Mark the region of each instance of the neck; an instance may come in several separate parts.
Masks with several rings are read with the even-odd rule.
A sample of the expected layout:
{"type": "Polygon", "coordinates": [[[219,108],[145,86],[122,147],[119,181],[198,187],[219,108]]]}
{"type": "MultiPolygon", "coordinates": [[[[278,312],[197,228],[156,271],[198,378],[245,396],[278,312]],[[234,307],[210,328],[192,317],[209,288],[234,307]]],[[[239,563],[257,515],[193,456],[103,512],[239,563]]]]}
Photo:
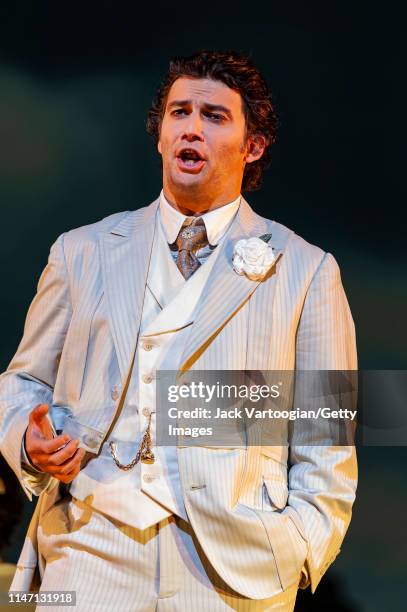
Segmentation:
{"type": "Polygon", "coordinates": [[[187,216],[198,216],[221,207],[235,200],[240,195],[238,194],[227,196],[228,195],[218,197],[211,199],[210,196],[206,196],[202,201],[194,197],[179,197],[168,191],[164,188],[163,192],[166,200],[174,209],[187,216]]]}

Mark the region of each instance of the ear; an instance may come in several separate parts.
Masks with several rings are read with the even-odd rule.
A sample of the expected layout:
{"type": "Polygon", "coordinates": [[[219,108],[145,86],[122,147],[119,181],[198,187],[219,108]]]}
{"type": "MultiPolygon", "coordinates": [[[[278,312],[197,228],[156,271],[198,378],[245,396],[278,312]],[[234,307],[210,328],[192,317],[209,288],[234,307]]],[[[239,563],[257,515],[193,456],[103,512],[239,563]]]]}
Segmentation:
{"type": "Polygon", "coordinates": [[[245,159],[246,163],[251,163],[261,158],[267,145],[266,137],[262,134],[253,134],[247,139],[246,148],[246,154],[245,159]]]}
{"type": "Polygon", "coordinates": [[[159,140],[157,144],[157,148],[159,153],[162,154],[161,140],[159,138],[159,140]]]}

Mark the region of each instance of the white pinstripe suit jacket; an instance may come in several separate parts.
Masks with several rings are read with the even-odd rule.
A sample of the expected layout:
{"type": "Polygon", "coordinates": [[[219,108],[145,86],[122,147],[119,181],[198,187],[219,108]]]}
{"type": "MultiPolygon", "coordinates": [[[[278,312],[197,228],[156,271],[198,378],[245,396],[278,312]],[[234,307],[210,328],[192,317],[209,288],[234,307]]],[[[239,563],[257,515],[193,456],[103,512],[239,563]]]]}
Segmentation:
{"type": "MultiPolygon", "coordinates": [[[[62,234],[54,244],[27,317],[23,339],[8,369],[0,378],[1,451],[21,481],[20,449],[30,410],[39,403],[70,406],[77,422],[79,436],[90,451],[98,453],[121,402],[112,400],[111,389],[124,386],[137,341],[158,201],[135,211],[115,214],[97,223],[62,234]],[[98,336],[101,325],[94,313],[101,300],[105,300],[111,336],[103,348],[106,367],[100,368],[98,336]]],[[[290,438],[288,446],[262,446],[260,442],[245,449],[178,448],[178,460],[185,505],[190,521],[204,550],[216,570],[234,590],[252,599],[268,598],[297,582],[302,571],[301,585],[315,589],[324,572],[337,555],[350,521],[357,480],[356,454],[352,446],[337,447],[300,445],[290,438]],[[265,483],[270,503],[265,509],[260,501],[265,483]]],[[[354,326],[335,257],[310,244],[279,223],[261,217],[242,199],[240,208],[219,248],[218,258],[199,301],[181,359],[173,369],[250,370],[357,370],[357,361],[354,326]],[[278,260],[272,274],[260,283],[234,273],[231,265],[233,248],[238,239],[270,233],[278,260]]],[[[57,496],[59,487],[48,487],[41,495],[19,563],[27,579],[20,584],[27,586],[36,563],[36,523],[57,496]]]]}

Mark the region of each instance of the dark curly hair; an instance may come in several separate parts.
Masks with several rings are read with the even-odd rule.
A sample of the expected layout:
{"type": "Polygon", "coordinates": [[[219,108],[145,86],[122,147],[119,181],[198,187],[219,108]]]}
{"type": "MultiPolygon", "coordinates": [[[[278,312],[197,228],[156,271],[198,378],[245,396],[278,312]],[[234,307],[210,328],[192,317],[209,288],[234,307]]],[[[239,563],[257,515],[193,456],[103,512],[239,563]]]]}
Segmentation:
{"type": "Polygon", "coordinates": [[[271,164],[271,146],[275,141],[278,122],[269,90],[265,81],[260,73],[249,58],[234,51],[223,52],[203,50],[189,57],[175,57],[170,62],[169,69],[153,101],[147,117],[147,132],[153,137],[156,144],[158,143],[162,120],[164,115],[166,102],[169,91],[174,82],[181,77],[208,78],[222,82],[241,95],[246,122],[246,137],[255,134],[262,134],[266,139],[266,147],[260,160],[245,165],[242,187],[242,191],[253,191],[260,187],[264,169],[271,164]]]}

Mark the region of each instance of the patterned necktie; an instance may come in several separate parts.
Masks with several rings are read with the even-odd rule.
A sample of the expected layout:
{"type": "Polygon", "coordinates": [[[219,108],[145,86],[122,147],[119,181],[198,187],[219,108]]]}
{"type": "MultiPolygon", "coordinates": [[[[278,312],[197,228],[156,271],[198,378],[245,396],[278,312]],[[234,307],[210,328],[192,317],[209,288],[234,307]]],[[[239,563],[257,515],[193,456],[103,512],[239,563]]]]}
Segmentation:
{"type": "Polygon", "coordinates": [[[175,243],[178,250],[178,255],[176,261],[176,265],[186,280],[199,268],[201,264],[196,256],[196,251],[204,247],[209,244],[205,224],[202,217],[189,217],[184,221],[175,243]]]}

